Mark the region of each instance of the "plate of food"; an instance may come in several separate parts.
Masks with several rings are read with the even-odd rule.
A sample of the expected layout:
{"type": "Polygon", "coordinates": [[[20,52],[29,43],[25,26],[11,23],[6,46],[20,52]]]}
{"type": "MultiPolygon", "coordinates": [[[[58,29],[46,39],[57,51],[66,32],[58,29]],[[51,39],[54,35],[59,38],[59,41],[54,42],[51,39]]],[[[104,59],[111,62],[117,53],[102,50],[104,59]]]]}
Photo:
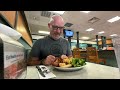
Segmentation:
{"type": "Polygon", "coordinates": [[[56,69],[62,71],[76,71],[81,69],[85,66],[80,66],[82,67],[67,67],[69,68],[61,67],[53,67],[56,69]]]}
{"type": "Polygon", "coordinates": [[[85,60],[80,58],[76,58],[70,57],[71,58],[61,56],[61,58],[57,58],[55,62],[53,63],[53,67],[58,70],[63,71],[74,71],[82,69],[84,66],[85,68],[86,62],[85,60]]]}

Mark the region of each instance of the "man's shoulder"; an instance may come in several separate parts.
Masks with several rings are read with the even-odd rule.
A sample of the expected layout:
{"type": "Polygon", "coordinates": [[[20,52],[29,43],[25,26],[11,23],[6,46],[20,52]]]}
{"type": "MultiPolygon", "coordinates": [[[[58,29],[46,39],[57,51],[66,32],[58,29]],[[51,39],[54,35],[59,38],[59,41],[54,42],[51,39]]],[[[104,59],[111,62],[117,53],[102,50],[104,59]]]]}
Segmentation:
{"type": "Polygon", "coordinates": [[[66,41],[67,41],[67,39],[62,37],[59,38],[66,41]]]}
{"type": "Polygon", "coordinates": [[[40,38],[36,40],[36,43],[39,43],[44,41],[46,39],[44,38],[40,38]]]}
{"type": "Polygon", "coordinates": [[[66,38],[61,37],[60,40],[62,41],[67,42],[66,38]]]}
{"type": "Polygon", "coordinates": [[[48,36],[44,36],[44,37],[38,39],[38,41],[42,41],[48,38],[48,36]]]}
{"type": "Polygon", "coordinates": [[[44,38],[41,38],[36,40],[38,41],[36,42],[40,42],[44,40],[44,38]]]}
{"type": "Polygon", "coordinates": [[[42,42],[50,38],[47,36],[45,36],[36,40],[38,42],[42,42]]]}

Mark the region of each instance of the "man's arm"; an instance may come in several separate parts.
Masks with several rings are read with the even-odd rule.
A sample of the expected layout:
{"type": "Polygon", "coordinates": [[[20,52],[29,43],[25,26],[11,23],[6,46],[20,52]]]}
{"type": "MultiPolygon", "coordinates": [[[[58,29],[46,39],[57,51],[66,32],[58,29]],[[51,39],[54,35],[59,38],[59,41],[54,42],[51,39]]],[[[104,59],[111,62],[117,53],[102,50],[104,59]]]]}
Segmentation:
{"type": "Polygon", "coordinates": [[[38,65],[42,64],[41,61],[40,59],[39,61],[40,50],[40,46],[41,40],[37,40],[34,44],[32,48],[30,53],[29,54],[29,58],[27,62],[27,65],[38,65]]]}
{"type": "Polygon", "coordinates": [[[38,65],[42,64],[42,60],[38,60],[40,59],[37,57],[32,57],[27,61],[27,65],[33,66],[34,65],[38,65]]]}
{"type": "Polygon", "coordinates": [[[46,59],[40,60],[38,60],[40,59],[36,57],[32,57],[28,59],[27,65],[31,65],[29,66],[36,65],[40,65],[41,64],[46,65],[50,65],[55,61],[55,57],[51,55],[47,56],[46,59]]]}

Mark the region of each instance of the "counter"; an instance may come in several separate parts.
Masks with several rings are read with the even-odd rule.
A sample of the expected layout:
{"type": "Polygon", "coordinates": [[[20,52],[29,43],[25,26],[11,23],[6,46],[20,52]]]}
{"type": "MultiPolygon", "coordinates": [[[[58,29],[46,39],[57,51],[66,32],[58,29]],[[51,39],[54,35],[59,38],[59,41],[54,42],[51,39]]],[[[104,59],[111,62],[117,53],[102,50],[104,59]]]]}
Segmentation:
{"type": "MultiPolygon", "coordinates": [[[[56,79],[120,79],[120,75],[119,68],[107,66],[98,64],[94,64],[94,63],[87,62],[86,66],[80,70],[71,72],[67,72],[59,71],[55,69],[50,66],[48,67],[56,76],[55,80],[56,79]]],[[[40,79],[38,75],[38,74],[37,70],[35,66],[28,66],[27,68],[27,72],[26,79],[40,79]]]]}
{"type": "MultiPolygon", "coordinates": [[[[114,50],[100,50],[102,51],[98,51],[98,57],[101,58],[106,59],[106,64],[107,66],[118,67],[116,58],[114,50]]],[[[82,50],[81,52],[81,56],[87,58],[87,52],[82,50]]]]}
{"type": "Polygon", "coordinates": [[[118,67],[117,60],[116,61],[115,51],[113,50],[101,50],[103,51],[98,51],[98,54],[99,58],[103,58],[106,59],[106,65],[116,67],[118,67]]]}

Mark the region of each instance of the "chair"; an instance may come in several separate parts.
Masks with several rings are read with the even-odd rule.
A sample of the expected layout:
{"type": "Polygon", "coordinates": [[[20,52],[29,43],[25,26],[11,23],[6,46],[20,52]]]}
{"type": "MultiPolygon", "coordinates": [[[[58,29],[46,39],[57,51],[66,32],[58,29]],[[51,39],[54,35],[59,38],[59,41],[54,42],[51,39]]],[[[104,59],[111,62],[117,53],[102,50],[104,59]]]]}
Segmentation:
{"type": "Polygon", "coordinates": [[[97,63],[98,64],[102,62],[105,64],[106,64],[106,60],[104,59],[100,59],[98,56],[98,52],[96,48],[94,47],[88,47],[86,48],[87,54],[87,60],[91,62],[97,63]]]}
{"type": "Polygon", "coordinates": [[[86,57],[82,57],[81,54],[80,48],[74,48],[73,51],[73,58],[84,58],[86,57]]]}

